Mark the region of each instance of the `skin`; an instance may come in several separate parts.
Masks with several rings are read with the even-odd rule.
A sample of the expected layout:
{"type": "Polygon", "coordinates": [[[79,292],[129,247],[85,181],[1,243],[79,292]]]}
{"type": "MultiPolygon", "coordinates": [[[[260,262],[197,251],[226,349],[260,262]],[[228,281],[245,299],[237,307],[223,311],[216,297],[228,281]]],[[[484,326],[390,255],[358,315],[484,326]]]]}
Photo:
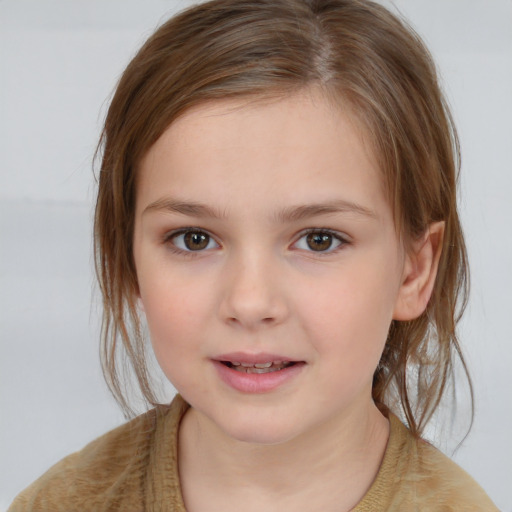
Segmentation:
{"type": "Polygon", "coordinates": [[[389,421],[378,411],[371,398],[372,377],[380,358],[392,319],[414,319],[423,311],[429,299],[435,276],[443,229],[442,222],[434,225],[407,255],[394,226],[392,213],[383,191],[381,174],[357,124],[347,112],[333,107],[314,89],[281,100],[248,104],[237,100],[221,101],[194,108],[172,124],[142,159],[138,175],[134,251],[141,305],[145,313],[156,357],[165,375],[191,406],[180,427],[179,467],[186,510],[256,510],[350,510],[362,498],[376,476],[389,436],[389,421]],[[265,393],[243,393],[228,386],[221,378],[212,360],[234,351],[250,354],[271,353],[304,363],[297,374],[276,389],[265,393]],[[192,227],[207,234],[205,249],[191,251],[177,231],[192,227]],[[301,206],[341,202],[345,205],[336,211],[302,210],[302,218],[285,218],[278,213],[301,206]],[[305,231],[312,228],[334,232],[326,250],[309,246],[305,231]],[[219,214],[176,207],[176,203],[201,203],[219,214]]]}

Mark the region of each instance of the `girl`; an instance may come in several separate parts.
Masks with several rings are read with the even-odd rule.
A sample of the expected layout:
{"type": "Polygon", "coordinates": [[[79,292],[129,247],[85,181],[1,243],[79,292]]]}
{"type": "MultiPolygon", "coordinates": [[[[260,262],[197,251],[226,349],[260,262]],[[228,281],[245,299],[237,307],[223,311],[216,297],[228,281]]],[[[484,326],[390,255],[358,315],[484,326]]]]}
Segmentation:
{"type": "Polygon", "coordinates": [[[462,359],[454,328],[466,301],[466,253],[456,207],[457,138],[427,50],[413,32],[381,6],[365,0],[215,0],[185,11],[159,28],[129,64],[118,85],[105,122],[95,224],[97,271],[104,300],[103,361],[108,384],[123,407],[129,408],[118,373],[118,353],[122,348],[152,409],[58,463],[16,499],[10,510],[108,510],[231,511],[324,510],[328,511],[497,510],[479,486],[467,474],[420,437],[447,388],[455,355],[462,359]],[[159,405],[151,385],[144,340],[146,325],[158,364],[179,393],[169,405],[159,405]]]}

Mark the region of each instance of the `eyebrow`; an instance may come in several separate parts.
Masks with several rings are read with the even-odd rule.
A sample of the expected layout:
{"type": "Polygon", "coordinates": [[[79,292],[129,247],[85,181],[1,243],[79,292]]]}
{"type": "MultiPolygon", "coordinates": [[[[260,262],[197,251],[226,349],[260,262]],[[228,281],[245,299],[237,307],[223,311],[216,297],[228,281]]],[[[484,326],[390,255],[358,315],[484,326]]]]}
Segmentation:
{"type": "Polygon", "coordinates": [[[295,222],[306,218],[323,215],[343,213],[354,214],[361,216],[373,218],[377,218],[377,214],[369,208],[353,202],[339,199],[323,203],[295,206],[288,207],[274,215],[274,220],[278,223],[295,222]]]}
{"type": "MultiPolygon", "coordinates": [[[[377,214],[372,210],[366,207],[351,201],[338,199],[331,201],[306,205],[292,206],[288,207],[274,214],[272,218],[275,223],[281,223],[296,222],[308,218],[323,215],[343,213],[352,214],[372,218],[377,218],[377,214]]],[[[221,211],[206,204],[190,201],[182,201],[169,198],[160,199],[150,204],[144,209],[143,214],[154,211],[165,211],[194,217],[203,218],[226,219],[227,215],[225,211],[221,211]]]]}
{"type": "Polygon", "coordinates": [[[164,198],[166,199],[160,199],[150,204],[144,209],[143,214],[154,211],[163,211],[201,218],[209,217],[217,219],[224,219],[228,216],[223,212],[205,204],[191,201],[182,201],[164,198]]]}

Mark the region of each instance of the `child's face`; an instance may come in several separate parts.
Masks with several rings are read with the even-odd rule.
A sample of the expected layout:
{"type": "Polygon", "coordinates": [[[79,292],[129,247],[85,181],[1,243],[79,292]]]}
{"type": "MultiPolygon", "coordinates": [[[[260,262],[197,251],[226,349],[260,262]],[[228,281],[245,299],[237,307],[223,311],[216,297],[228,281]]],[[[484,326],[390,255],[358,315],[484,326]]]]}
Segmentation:
{"type": "Polygon", "coordinates": [[[351,119],[330,105],[319,95],[309,92],[276,102],[247,105],[230,100],[196,108],[171,125],[143,159],[138,180],[134,254],[141,297],[157,359],[167,377],[209,427],[238,440],[260,443],[279,443],[373,407],[371,396],[372,377],[383,350],[403,280],[404,256],[383,190],[379,169],[351,119]],[[295,362],[290,367],[265,373],[238,371],[229,363],[269,363],[275,361],[295,362]]]}

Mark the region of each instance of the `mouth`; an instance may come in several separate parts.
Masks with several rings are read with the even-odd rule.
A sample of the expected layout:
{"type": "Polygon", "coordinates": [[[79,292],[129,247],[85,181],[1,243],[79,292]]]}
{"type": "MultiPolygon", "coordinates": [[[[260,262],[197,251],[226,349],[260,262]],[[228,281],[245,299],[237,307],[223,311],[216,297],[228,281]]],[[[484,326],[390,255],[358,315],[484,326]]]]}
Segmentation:
{"type": "Polygon", "coordinates": [[[297,362],[291,361],[270,361],[262,363],[252,363],[233,361],[219,361],[225,366],[239,372],[249,374],[262,374],[280,371],[286,368],[288,368],[298,363],[297,362]]]}
{"type": "Polygon", "coordinates": [[[220,356],[213,360],[222,381],[230,387],[245,394],[258,394],[276,391],[283,386],[289,385],[301,375],[307,362],[299,360],[292,360],[283,355],[264,353],[254,354],[243,352],[235,352],[220,356]]]}

